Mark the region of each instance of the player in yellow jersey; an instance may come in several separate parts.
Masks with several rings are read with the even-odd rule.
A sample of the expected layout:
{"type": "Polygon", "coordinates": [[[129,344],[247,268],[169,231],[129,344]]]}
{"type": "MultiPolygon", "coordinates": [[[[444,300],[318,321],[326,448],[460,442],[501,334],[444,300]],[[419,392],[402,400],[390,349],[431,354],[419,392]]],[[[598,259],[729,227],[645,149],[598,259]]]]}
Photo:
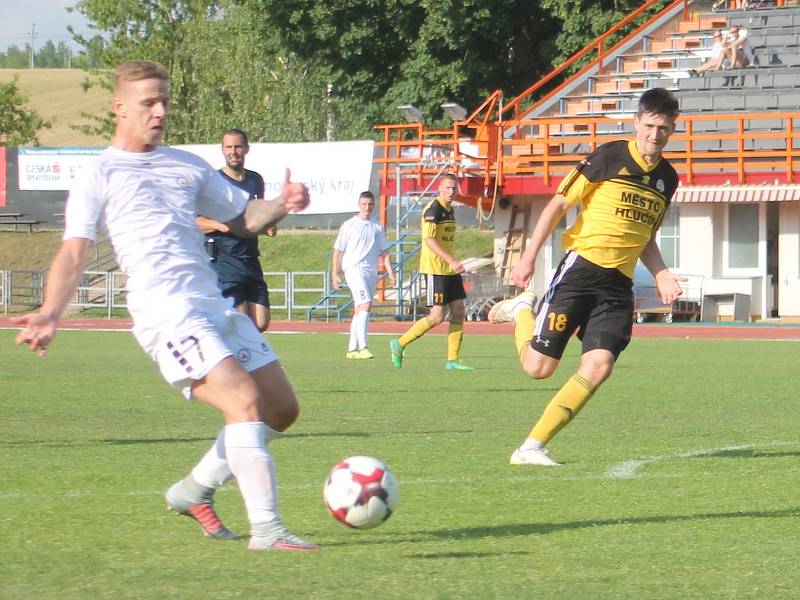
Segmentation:
{"type": "Polygon", "coordinates": [[[431,312],[414,323],[410,329],[399,338],[392,339],[390,343],[391,359],[396,368],[402,368],[404,348],[444,321],[449,311],[448,354],[445,370],[474,370],[471,366],[464,364],[460,358],[466,295],[461,274],[465,271],[463,265],[453,256],[456,225],[452,203],[457,196],[458,180],[454,174],[444,174],[438,188],[439,195],[424,208],[422,219],[422,242],[419,271],[426,275],[427,291],[427,304],[431,312]]]}
{"type": "Polygon", "coordinates": [[[675,128],[679,105],[673,94],[662,88],[654,88],[642,94],[634,123],[635,139],[611,142],[601,146],[567,175],[537,221],[529,244],[512,273],[513,284],[525,288],[531,279],[538,253],[570,206],[580,205],[581,211],[574,225],[563,234],[562,243],[566,252],[539,307],[537,317],[533,311],[533,294],[528,292],[494,305],[488,319],[494,322],[515,321],[515,343],[523,371],[534,379],[546,379],[554,373],[569,339],[575,332],[583,343],[579,369],[554,396],[524,442],[512,454],[510,464],[557,466],[545,447],[557,432],[573,419],[612,372],[617,358],[630,342],[633,319],[632,276],[638,259],[654,274],[659,295],[665,304],[670,304],[683,293],[679,284],[687,278],[669,272],[654,238],[678,184],[678,174],[661,154],[675,128]]]}

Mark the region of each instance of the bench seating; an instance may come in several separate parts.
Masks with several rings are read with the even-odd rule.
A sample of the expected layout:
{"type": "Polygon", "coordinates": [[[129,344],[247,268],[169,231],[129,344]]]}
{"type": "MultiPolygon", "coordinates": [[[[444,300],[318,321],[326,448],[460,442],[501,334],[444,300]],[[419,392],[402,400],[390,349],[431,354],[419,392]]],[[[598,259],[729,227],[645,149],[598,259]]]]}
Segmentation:
{"type": "Polygon", "coordinates": [[[13,226],[13,231],[18,231],[18,227],[21,226],[27,227],[30,234],[33,230],[33,226],[41,224],[41,221],[33,219],[26,219],[9,216],[0,215],[0,225],[4,225],[13,226]]]}

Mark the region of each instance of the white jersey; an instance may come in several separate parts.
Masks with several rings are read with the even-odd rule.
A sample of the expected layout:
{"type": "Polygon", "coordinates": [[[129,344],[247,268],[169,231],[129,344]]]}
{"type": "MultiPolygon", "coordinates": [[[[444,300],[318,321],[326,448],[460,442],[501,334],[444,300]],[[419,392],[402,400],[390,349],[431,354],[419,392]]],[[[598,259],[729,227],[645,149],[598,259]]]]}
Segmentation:
{"type": "Polygon", "coordinates": [[[746,29],[739,28],[738,34],[728,33],[726,42],[730,43],[742,41],[739,47],[750,64],[752,63],[755,57],[753,49],[748,40],[748,33],[746,29]]]}
{"type": "Polygon", "coordinates": [[[133,153],[109,147],[80,173],[69,195],[66,207],[64,239],[77,238],[95,239],[98,228],[105,233],[112,245],[120,268],[127,276],[127,306],[135,322],[157,323],[185,315],[187,309],[222,300],[215,273],[211,268],[203,245],[204,235],[195,223],[196,215],[201,214],[225,223],[242,213],[249,198],[248,193],[228,183],[214,168],[194,154],[168,147],[157,147],[153,152],[133,153]]]}
{"type": "Polygon", "coordinates": [[[370,219],[361,219],[356,215],[342,224],[339,231],[333,248],[343,253],[341,268],[345,271],[356,266],[365,271],[376,271],[380,257],[390,247],[383,229],[380,224],[370,219]]]}

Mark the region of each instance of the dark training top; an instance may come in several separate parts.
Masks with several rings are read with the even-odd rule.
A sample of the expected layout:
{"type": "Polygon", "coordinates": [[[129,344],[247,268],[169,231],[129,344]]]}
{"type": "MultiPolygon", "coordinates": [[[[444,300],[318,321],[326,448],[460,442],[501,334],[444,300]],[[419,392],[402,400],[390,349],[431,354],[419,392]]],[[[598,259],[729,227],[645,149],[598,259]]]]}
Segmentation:
{"type": "MultiPolygon", "coordinates": [[[[258,238],[242,238],[230,233],[216,232],[206,233],[206,245],[212,240],[213,254],[214,259],[211,264],[217,274],[220,283],[244,282],[249,279],[264,277],[259,261],[258,238]]],[[[264,180],[257,172],[245,169],[245,178],[241,181],[235,180],[227,175],[224,170],[220,169],[222,176],[234,185],[248,192],[251,197],[264,198],[264,180]]]]}

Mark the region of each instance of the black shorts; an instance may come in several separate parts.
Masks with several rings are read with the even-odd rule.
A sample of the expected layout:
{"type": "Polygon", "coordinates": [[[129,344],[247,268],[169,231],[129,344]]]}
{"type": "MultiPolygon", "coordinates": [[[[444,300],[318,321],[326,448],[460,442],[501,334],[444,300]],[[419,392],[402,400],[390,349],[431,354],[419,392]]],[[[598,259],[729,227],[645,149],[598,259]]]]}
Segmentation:
{"type": "Polygon", "coordinates": [[[600,267],[572,252],[568,252],[559,265],[548,290],[539,305],[534,333],[531,345],[535,350],[552,358],[560,359],[571,336],[575,331],[582,342],[582,352],[597,349],[604,349],[613,353],[616,359],[630,342],[633,322],[633,303],[632,280],[616,269],[600,267]]]}
{"type": "Polygon", "coordinates": [[[445,306],[454,301],[466,299],[466,294],[462,278],[460,274],[448,275],[442,275],[426,274],[427,294],[426,306],[445,306]]]}
{"type": "Polygon", "coordinates": [[[267,284],[261,279],[249,279],[245,282],[220,282],[223,298],[234,298],[234,305],[238,306],[246,301],[252,303],[261,305],[270,308],[269,295],[267,284]]]}

